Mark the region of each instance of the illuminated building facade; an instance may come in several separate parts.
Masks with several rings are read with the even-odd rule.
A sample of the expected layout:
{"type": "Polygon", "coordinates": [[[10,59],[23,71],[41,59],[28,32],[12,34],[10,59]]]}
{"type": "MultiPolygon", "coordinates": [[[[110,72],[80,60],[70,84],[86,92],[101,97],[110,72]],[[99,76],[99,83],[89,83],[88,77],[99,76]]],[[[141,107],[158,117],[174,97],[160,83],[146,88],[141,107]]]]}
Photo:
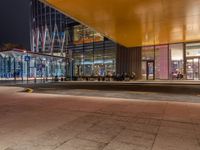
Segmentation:
{"type": "Polygon", "coordinates": [[[32,0],[32,52],[43,53],[48,54],[54,56],[68,57],[68,67],[67,74],[69,77],[72,73],[74,77],[98,76],[104,76],[108,75],[113,76],[116,70],[116,44],[102,36],[101,34],[81,24],[76,21],[52,8],[37,0],[32,0]],[[72,66],[73,72],[70,71],[72,66]]]}
{"type": "Polygon", "coordinates": [[[0,74],[1,78],[23,78],[27,77],[32,78],[51,78],[56,76],[61,77],[65,77],[77,79],[82,79],[104,77],[108,76],[113,77],[125,74],[136,73],[136,79],[149,80],[175,80],[180,73],[184,77],[178,79],[195,80],[200,80],[200,43],[198,42],[165,44],[161,45],[142,46],[136,47],[128,48],[110,40],[94,30],[87,26],[86,26],[53,8],[37,0],[30,0],[31,8],[31,52],[25,52],[17,50],[4,51],[0,52],[0,74]],[[30,60],[26,60],[27,56],[30,56],[30,60]]]}

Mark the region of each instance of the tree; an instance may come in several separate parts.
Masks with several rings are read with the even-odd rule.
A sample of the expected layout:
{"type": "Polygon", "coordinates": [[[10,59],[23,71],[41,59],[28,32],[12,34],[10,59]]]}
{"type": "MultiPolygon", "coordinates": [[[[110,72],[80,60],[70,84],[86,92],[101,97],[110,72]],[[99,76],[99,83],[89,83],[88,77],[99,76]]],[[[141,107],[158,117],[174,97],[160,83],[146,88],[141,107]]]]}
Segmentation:
{"type": "Polygon", "coordinates": [[[22,45],[13,43],[4,43],[1,47],[2,50],[11,50],[16,48],[17,49],[25,49],[22,45]]]}

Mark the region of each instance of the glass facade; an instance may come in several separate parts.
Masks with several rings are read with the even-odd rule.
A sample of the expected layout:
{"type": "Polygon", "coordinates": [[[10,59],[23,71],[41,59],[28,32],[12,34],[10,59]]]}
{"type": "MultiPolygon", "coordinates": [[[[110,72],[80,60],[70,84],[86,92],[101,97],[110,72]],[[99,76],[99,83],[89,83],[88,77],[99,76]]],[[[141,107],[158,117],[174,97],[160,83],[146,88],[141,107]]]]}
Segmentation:
{"type": "Polygon", "coordinates": [[[137,72],[136,76],[144,80],[175,80],[179,79],[196,80],[200,79],[200,42],[192,43],[182,43],[140,47],[137,52],[133,53],[134,48],[124,48],[122,50],[120,45],[106,38],[99,33],[86,26],[81,24],[78,22],[37,0],[31,0],[32,9],[31,32],[31,43],[32,47],[31,51],[25,53],[19,50],[0,51],[0,77],[3,78],[52,78],[56,76],[61,77],[71,77],[71,79],[86,79],[89,77],[95,78],[104,77],[115,77],[117,71],[117,74],[122,75],[123,73],[136,71],[137,72]]]}
{"type": "Polygon", "coordinates": [[[186,44],[186,75],[187,79],[192,80],[199,80],[200,78],[200,43],[190,43],[186,44]]]}
{"type": "Polygon", "coordinates": [[[75,22],[71,19],[63,14],[52,8],[46,5],[38,0],[31,0],[32,4],[32,31],[32,38],[31,36],[32,44],[32,51],[35,52],[51,54],[51,55],[64,56],[67,49],[67,45],[68,45],[70,38],[69,40],[68,26],[71,24],[75,24],[75,22]]]}
{"type": "Polygon", "coordinates": [[[68,48],[72,50],[70,51],[73,51],[73,59],[74,73],[73,71],[74,76],[78,77],[82,77],[93,76],[95,77],[100,76],[112,76],[115,74],[116,68],[115,63],[116,65],[115,59],[116,61],[116,47],[114,43],[104,40],[106,41],[99,42],[89,43],[74,45],[73,45],[68,48]]]}
{"type": "MultiPolygon", "coordinates": [[[[104,37],[99,33],[75,21],[69,17],[61,13],[37,0],[32,0],[32,48],[33,52],[48,54],[52,56],[59,56],[66,57],[66,76],[83,77],[115,76],[117,71],[116,68],[116,60],[124,60],[117,57],[128,57],[120,53],[121,56],[118,55],[118,45],[104,37]]],[[[141,62],[141,68],[127,65],[120,65],[129,68],[140,68],[141,74],[136,76],[140,76],[144,80],[166,80],[183,79],[196,80],[200,79],[200,43],[179,43],[177,44],[169,44],[143,47],[139,56],[139,53],[136,55],[142,58],[138,61],[132,64],[135,65],[141,62]]],[[[123,63],[127,63],[125,59],[123,63]]]]}
{"type": "Polygon", "coordinates": [[[154,73],[155,55],[155,50],[154,46],[151,46],[147,47],[143,47],[142,50],[142,69],[141,67],[142,71],[141,73],[142,75],[142,79],[144,80],[148,79],[146,80],[151,80],[155,79],[154,73]]]}
{"type": "Polygon", "coordinates": [[[28,52],[24,52],[20,50],[12,50],[10,51],[1,51],[0,54],[0,78],[3,79],[17,79],[21,80],[29,78],[30,79],[51,79],[57,76],[58,77],[64,77],[65,75],[65,69],[66,65],[65,62],[65,58],[61,57],[58,57],[54,56],[54,57],[47,55],[36,54],[28,52]]]}
{"type": "Polygon", "coordinates": [[[141,71],[142,79],[145,80],[155,79],[160,80],[175,80],[179,79],[194,80],[200,80],[200,43],[198,42],[194,42],[192,43],[181,43],[164,45],[156,46],[142,47],[142,58],[141,67],[142,65],[141,71]]]}
{"type": "Polygon", "coordinates": [[[37,52],[42,53],[49,54],[53,56],[62,56],[67,58],[67,76],[81,77],[92,76],[111,76],[115,73],[116,69],[115,62],[116,64],[116,44],[113,42],[105,38],[99,33],[75,21],[69,17],[48,6],[37,0],[32,0],[32,48],[33,52],[37,52]],[[72,55],[67,55],[70,53],[72,55]]]}
{"type": "MultiPolygon", "coordinates": [[[[184,46],[183,42],[178,44],[161,45],[157,46],[150,46],[142,47],[142,62],[141,67],[142,65],[141,73],[143,81],[144,80],[154,80],[152,79],[161,80],[169,80],[177,79],[177,77],[179,74],[184,75],[184,69],[185,71],[184,64],[184,46]]],[[[187,76],[183,76],[184,79],[190,79],[185,77],[187,76]]],[[[189,73],[191,71],[190,69],[189,73]]]]}
{"type": "Polygon", "coordinates": [[[169,53],[170,57],[169,66],[170,79],[176,79],[178,74],[179,73],[184,74],[184,45],[182,44],[171,44],[169,47],[169,53]]]}
{"type": "MultiPolygon", "coordinates": [[[[119,60],[118,57],[127,57],[125,56],[118,56],[118,45],[104,37],[99,33],[86,26],[79,23],[67,16],[48,6],[37,0],[32,0],[32,51],[39,53],[48,54],[52,56],[61,56],[66,58],[66,76],[72,76],[77,78],[107,76],[115,76],[117,71],[116,68],[116,61],[119,60]]],[[[142,47],[141,53],[136,55],[142,58],[138,61],[141,62],[141,75],[138,75],[144,80],[166,80],[183,79],[196,80],[200,79],[200,43],[180,43],[176,44],[170,44],[142,47]]],[[[128,64],[123,67],[130,68],[128,64]]],[[[133,62],[136,64],[139,62],[133,62]]]]}
{"type": "Polygon", "coordinates": [[[75,44],[90,43],[95,42],[99,42],[104,40],[104,38],[101,34],[96,32],[92,30],[88,27],[81,25],[76,25],[78,26],[74,26],[74,36],[73,43],[75,44]]]}

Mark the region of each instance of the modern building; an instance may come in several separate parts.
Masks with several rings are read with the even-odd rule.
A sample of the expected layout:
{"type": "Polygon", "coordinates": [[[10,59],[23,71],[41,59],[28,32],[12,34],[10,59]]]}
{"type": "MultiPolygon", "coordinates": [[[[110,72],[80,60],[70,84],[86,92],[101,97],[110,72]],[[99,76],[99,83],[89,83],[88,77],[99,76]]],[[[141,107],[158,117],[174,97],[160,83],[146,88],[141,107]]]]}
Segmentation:
{"type": "MultiPolygon", "coordinates": [[[[33,78],[44,77],[42,78],[61,77],[65,77],[82,80],[83,79],[105,77],[113,77],[128,74],[136,73],[136,79],[147,80],[174,80],[183,75],[183,79],[190,80],[200,80],[200,41],[200,26],[198,22],[200,15],[193,15],[198,13],[197,7],[200,2],[194,0],[174,3],[172,4],[166,0],[164,4],[159,1],[157,3],[153,2],[150,4],[140,2],[136,3],[126,0],[122,2],[111,0],[105,4],[100,3],[96,0],[85,2],[81,2],[77,5],[76,0],[66,1],[30,0],[31,10],[31,41],[31,52],[25,53],[19,50],[14,50],[7,52],[1,52],[2,68],[7,61],[7,66],[13,68],[20,66],[18,71],[14,71],[10,77],[16,76],[33,78]],[[22,64],[12,62],[17,56],[19,61],[20,59],[22,64]],[[115,6],[111,5],[115,2],[115,6]]],[[[4,77],[12,71],[5,67],[0,76],[4,77]]]]}
{"type": "Polygon", "coordinates": [[[198,6],[200,2],[199,0],[171,1],[172,0],[144,1],[136,1],[124,0],[123,1],[110,0],[105,3],[97,0],[89,1],[80,1],[72,0],[66,1],[62,0],[58,2],[56,1],[44,0],[42,1],[55,8],[63,13],[71,16],[93,28],[108,38],[116,42],[116,68],[116,73],[121,74],[124,72],[127,73],[135,72],[139,79],[148,80],[167,80],[176,79],[178,75],[182,74],[184,79],[191,80],[199,80],[200,78],[199,60],[200,50],[200,26],[199,22],[200,18],[198,6]]]}
{"type": "Polygon", "coordinates": [[[116,44],[110,40],[104,37],[99,33],[84,25],[78,22],[63,14],[43,3],[37,0],[32,0],[32,52],[43,53],[48,54],[54,56],[68,57],[68,66],[67,75],[70,76],[71,74],[75,77],[100,76],[114,75],[116,71],[116,44]],[[70,71],[70,63],[73,67],[73,72],[70,71]]]}
{"type": "Polygon", "coordinates": [[[56,76],[61,77],[67,77],[71,79],[81,79],[89,77],[96,77],[110,75],[108,76],[113,76],[116,71],[116,44],[110,40],[102,36],[101,34],[61,13],[38,0],[30,0],[31,16],[30,23],[31,27],[30,36],[30,42],[31,50],[21,50],[17,49],[5,50],[0,52],[0,63],[1,68],[0,73],[1,79],[19,79],[19,80],[28,78],[32,79],[39,78],[52,78],[56,76]]]}

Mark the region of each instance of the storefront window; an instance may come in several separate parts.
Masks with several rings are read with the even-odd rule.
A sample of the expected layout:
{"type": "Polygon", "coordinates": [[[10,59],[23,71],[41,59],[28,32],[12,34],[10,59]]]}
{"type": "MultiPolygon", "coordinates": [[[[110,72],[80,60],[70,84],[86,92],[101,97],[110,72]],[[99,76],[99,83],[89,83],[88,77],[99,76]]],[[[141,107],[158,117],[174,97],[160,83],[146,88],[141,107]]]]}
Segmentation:
{"type": "Polygon", "coordinates": [[[111,49],[112,50],[107,49],[109,50],[105,50],[104,62],[105,66],[105,75],[109,76],[113,76],[115,73],[115,57],[116,59],[115,53],[116,55],[115,50],[111,49]]]}
{"type": "Polygon", "coordinates": [[[84,53],[84,76],[91,76],[93,73],[93,49],[87,49],[84,53]]]}
{"type": "Polygon", "coordinates": [[[171,79],[176,79],[178,74],[178,73],[183,74],[184,72],[183,57],[184,53],[183,53],[184,51],[183,44],[173,44],[169,46],[170,54],[170,65],[169,67],[171,75],[171,79]]]}
{"type": "Polygon", "coordinates": [[[200,57],[200,43],[189,43],[191,44],[186,44],[186,57],[200,57]]]}
{"type": "Polygon", "coordinates": [[[84,67],[83,61],[84,63],[84,58],[83,51],[81,50],[77,50],[79,51],[75,51],[73,52],[74,66],[74,75],[77,76],[83,76],[83,72],[84,70],[83,65],[84,67]]]}
{"type": "Polygon", "coordinates": [[[102,49],[95,49],[94,52],[94,76],[104,76],[105,69],[104,62],[104,50],[102,49]]]}
{"type": "Polygon", "coordinates": [[[186,44],[186,75],[187,79],[192,80],[199,80],[200,78],[200,43],[188,43],[190,44],[186,44]]]}

